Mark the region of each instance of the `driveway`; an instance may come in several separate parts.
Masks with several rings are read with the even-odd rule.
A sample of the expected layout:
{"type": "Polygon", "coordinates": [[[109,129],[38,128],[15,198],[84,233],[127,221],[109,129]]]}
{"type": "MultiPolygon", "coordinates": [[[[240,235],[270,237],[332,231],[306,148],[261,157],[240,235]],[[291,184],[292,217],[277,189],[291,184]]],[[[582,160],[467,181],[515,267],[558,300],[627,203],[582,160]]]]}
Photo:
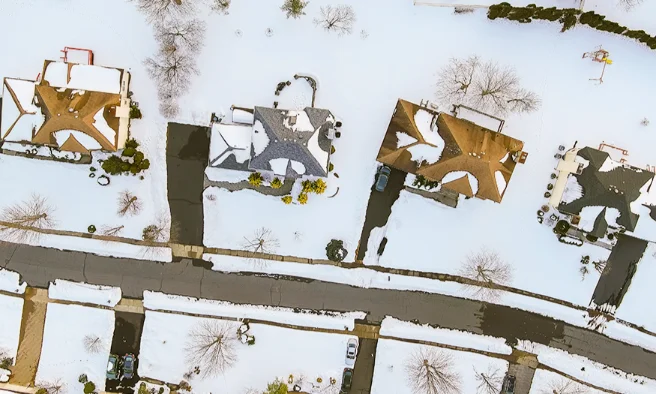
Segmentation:
{"type": "Polygon", "coordinates": [[[168,198],[172,220],[179,228],[176,235],[172,235],[172,241],[181,244],[202,246],[203,236],[203,216],[202,195],[204,188],[204,172],[209,160],[209,128],[200,126],[169,123],[167,134],[167,147],[166,152],[167,166],[168,198]]]}
{"type": "Polygon", "coordinates": [[[133,388],[139,380],[138,372],[138,360],[140,349],[141,336],[145,315],[143,314],[123,312],[115,312],[115,326],[113,338],[111,346],[111,353],[121,357],[127,354],[132,354],[136,356],[137,361],[134,367],[134,376],[132,379],[114,380],[106,380],[106,391],[111,392],[130,393],[134,393],[133,388]]]}
{"type": "Polygon", "coordinates": [[[352,387],[350,393],[353,394],[370,394],[373,378],[376,354],[377,343],[377,339],[360,338],[359,343],[358,355],[354,367],[352,387]]]}
{"type": "MultiPolygon", "coordinates": [[[[407,173],[392,168],[388,184],[383,192],[375,191],[373,183],[372,186],[366,213],[365,221],[359,242],[356,258],[357,261],[362,261],[366,253],[369,237],[373,228],[385,226],[391,213],[391,208],[395,201],[399,198],[400,192],[404,187],[404,183],[407,173]]],[[[373,180],[375,185],[376,178],[373,180]]]]}
{"type": "Polygon", "coordinates": [[[618,307],[629,288],[632,278],[636,271],[638,265],[648,245],[648,242],[626,235],[619,234],[617,242],[613,248],[603,271],[600,277],[593,293],[592,300],[595,304],[600,306],[606,304],[618,307]]]}

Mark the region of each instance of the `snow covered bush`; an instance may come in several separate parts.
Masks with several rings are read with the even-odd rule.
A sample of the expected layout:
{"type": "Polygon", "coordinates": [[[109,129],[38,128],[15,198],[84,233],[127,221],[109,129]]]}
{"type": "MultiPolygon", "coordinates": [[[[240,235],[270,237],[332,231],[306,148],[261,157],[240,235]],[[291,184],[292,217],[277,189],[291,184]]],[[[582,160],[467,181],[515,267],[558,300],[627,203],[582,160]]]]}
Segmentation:
{"type": "Polygon", "coordinates": [[[225,15],[229,15],[229,8],[231,4],[231,0],[212,0],[211,7],[212,11],[225,15]]]}
{"type": "Polygon", "coordinates": [[[340,262],[344,260],[348,253],[348,251],[344,248],[342,240],[332,239],[326,247],[326,254],[329,260],[336,262],[340,262]]]}
{"type": "Polygon", "coordinates": [[[295,19],[299,18],[305,14],[304,10],[309,2],[302,0],[285,0],[281,8],[285,13],[287,18],[291,17],[295,19]]]}

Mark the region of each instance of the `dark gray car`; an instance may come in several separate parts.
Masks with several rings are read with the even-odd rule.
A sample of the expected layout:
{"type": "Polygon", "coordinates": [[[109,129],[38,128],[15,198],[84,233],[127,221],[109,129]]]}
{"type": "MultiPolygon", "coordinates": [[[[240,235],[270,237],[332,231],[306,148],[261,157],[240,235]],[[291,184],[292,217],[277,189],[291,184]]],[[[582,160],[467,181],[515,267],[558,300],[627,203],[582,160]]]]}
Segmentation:
{"type": "Polygon", "coordinates": [[[391,173],[391,169],[387,166],[384,165],[379,168],[377,177],[375,185],[375,190],[379,192],[383,192],[385,189],[389,180],[389,177],[391,173]]]}

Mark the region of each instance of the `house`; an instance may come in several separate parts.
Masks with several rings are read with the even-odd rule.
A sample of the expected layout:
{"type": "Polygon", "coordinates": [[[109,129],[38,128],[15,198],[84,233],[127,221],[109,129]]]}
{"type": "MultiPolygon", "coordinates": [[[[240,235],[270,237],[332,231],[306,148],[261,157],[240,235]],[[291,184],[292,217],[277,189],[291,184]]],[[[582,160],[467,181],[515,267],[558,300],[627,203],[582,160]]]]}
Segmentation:
{"type": "Polygon", "coordinates": [[[501,202],[507,186],[517,163],[525,157],[523,151],[523,142],[503,134],[479,126],[470,121],[432,110],[404,100],[398,100],[396,107],[377,157],[379,162],[404,172],[422,176],[431,181],[440,182],[443,189],[447,189],[466,196],[501,202]]]}
{"type": "Polygon", "coordinates": [[[309,107],[299,111],[269,108],[256,106],[252,113],[252,124],[248,125],[243,121],[236,122],[233,118],[233,124],[215,123],[212,127],[210,154],[210,166],[245,171],[269,172],[285,178],[298,178],[302,176],[328,177],[331,148],[336,125],[335,117],[328,110],[309,107]]]}
{"type": "Polygon", "coordinates": [[[5,77],[3,85],[2,117],[0,127],[0,139],[4,141],[18,142],[55,147],[61,150],[87,154],[95,150],[100,150],[113,152],[123,148],[128,137],[130,102],[128,97],[130,74],[124,70],[99,66],[52,61],[46,60],[38,81],[32,81],[5,77]]]}
{"type": "Polygon", "coordinates": [[[562,213],[572,217],[572,224],[593,237],[602,238],[612,229],[625,231],[639,238],[649,240],[656,238],[656,195],[652,186],[656,173],[613,160],[608,152],[588,147],[571,149],[563,156],[558,165],[559,174],[549,203],[562,213]]]}

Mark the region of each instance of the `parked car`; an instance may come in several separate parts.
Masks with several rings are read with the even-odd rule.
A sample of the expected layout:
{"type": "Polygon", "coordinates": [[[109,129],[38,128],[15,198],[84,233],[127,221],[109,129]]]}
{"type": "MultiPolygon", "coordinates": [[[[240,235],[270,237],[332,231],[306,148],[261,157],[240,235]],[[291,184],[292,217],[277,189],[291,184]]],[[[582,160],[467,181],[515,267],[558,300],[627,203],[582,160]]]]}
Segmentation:
{"type": "Polygon", "coordinates": [[[350,338],[347,343],[346,357],[345,361],[346,365],[351,366],[351,368],[354,364],[357,353],[358,347],[358,343],[357,339],[353,338],[350,338]]]}
{"type": "Polygon", "coordinates": [[[117,380],[119,377],[119,371],[118,373],[119,365],[119,357],[113,354],[110,354],[108,360],[106,375],[107,380],[117,380]]]}
{"type": "Polygon", "coordinates": [[[379,168],[377,178],[375,185],[375,190],[379,192],[383,192],[385,189],[389,180],[389,178],[391,173],[391,169],[387,166],[384,165],[379,168]]]}
{"type": "Polygon", "coordinates": [[[350,391],[352,383],[353,371],[353,369],[349,368],[345,368],[343,372],[342,383],[341,387],[340,394],[348,394],[350,391]]]}
{"type": "Polygon", "coordinates": [[[127,379],[132,379],[134,376],[134,370],[135,356],[132,354],[126,354],[122,359],[123,368],[122,369],[122,378],[127,379]]]}
{"type": "Polygon", "coordinates": [[[502,387],[501,394],[514,394],[515,383],[516,379],[515,376],[510,375],[506,375],[503,382],[502,387]]]}

